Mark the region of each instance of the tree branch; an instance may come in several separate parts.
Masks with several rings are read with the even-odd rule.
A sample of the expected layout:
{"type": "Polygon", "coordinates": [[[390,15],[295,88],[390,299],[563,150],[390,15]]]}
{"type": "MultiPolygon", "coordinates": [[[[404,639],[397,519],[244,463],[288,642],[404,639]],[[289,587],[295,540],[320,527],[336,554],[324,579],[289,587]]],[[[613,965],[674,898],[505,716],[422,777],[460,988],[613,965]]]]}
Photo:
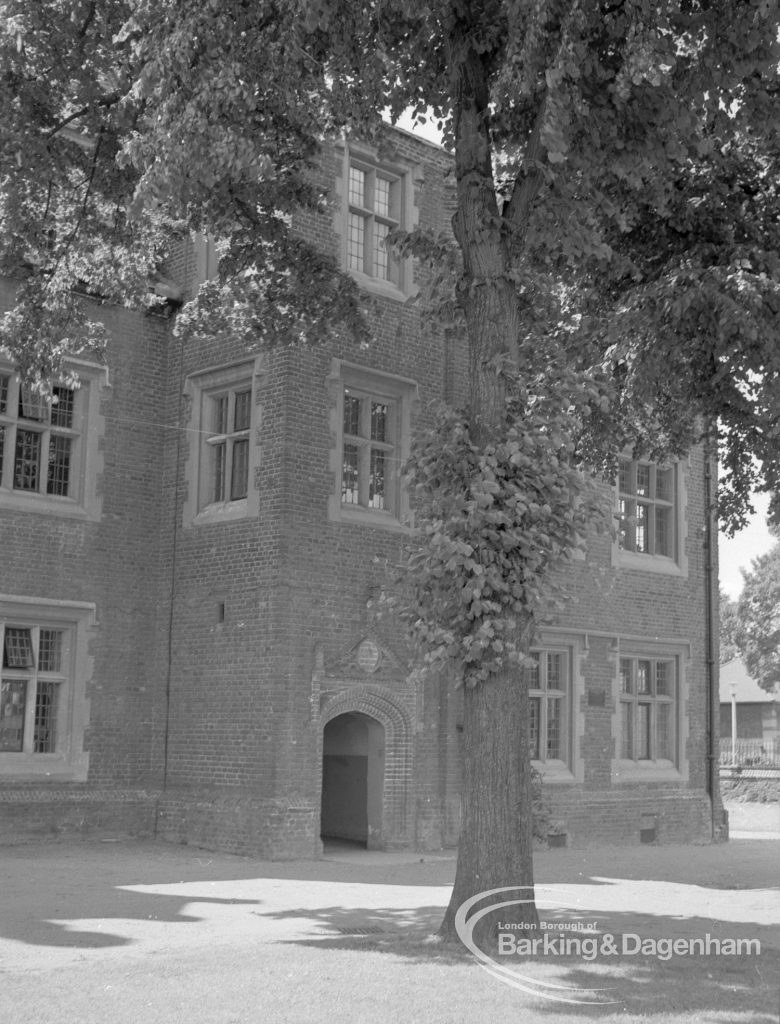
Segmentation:
{"type": "Polygon", "coordinates": [[[529,220],[532,206],[544,179],[540,165],[545,155],[545,150],[541,140],[541,132],[546,112],[548,93],[545,91],[527,144],[522,163],[509,199],[504,205],[501,216],[514,230],[514,234],[524,234],[529,220]]]}
{"type": "MultiPolygon", "coordinates": [[[[86,114],[91,109],[91,105],[87,105],[71,114],[65,118],[46,134],[45,138],[50,139],[69,124],[86,114]]],[[[99,107],[108,107],[119,101],[122,97],[122,93],[116,92],[98,100],[96,104],[99,107]]]]}

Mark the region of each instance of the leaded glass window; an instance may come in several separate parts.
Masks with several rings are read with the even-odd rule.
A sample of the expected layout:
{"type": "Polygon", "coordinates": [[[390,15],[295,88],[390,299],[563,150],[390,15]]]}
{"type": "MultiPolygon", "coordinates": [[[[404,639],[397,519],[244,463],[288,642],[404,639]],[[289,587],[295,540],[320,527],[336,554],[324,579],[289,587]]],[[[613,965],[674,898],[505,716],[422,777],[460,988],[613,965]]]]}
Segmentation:
{"type": "Polygon", "coordinates": [[[61,690],[67,681],[65,658],[68,630],[38,625],[14,625],[6,623],[0,625],[2,637],[2,675],[0,679],[0,753],[21,753],[48,754],[57,752],[58,736],[58,720],[61,690]]]}
{"type": "Polygon", "coordinates": [[[401,202],[402,178],[366,163],[350,161],[347,193],[348,203],[346,249],[348,269],[359,272],[376,279],[400,284],[399,265],[387,247],[386,239],[389,233],[401,226],[401,202]]]}
{"type": "Polygon", "coordinates": [[[206,423],[211,425],[206,438],[209,458],[206,470],[208,477],[206,490],[209,502],[219,503],[236,501],[247,497],[249,481],[249,453],[252,401],[252,389],[247,383],[216,392],[208,393],[204,396],[207,407],[206,423]]]}
{"type": "Polygon", "coordinates": [[[635,460],[621,459],[619,467],[619,547],[624,550],[646,555],[674,558],[676,554],[675,525],[675,468],[635,460]]]}
{"type": "Polygon", "coordinates": [[[27,494],[39,494],[62,498],[76,498],[75,471],[80,435],[77,413],[79,390],[55,384],[50,394],[44,394],[21,382],[17,376],[9,372],[0,374],[0,488],[27,494]]]}
{"type": "Polygon", "coordinates": [[[363,506],[368,509],[394,512],[395,432],[396,403],[347,386],[343,393],[341,502],[345,505],[363,506]]]}
{"type": "Polygon", "coordinates": [[[542,650],[531,653],[533,662],[524,668],[525,681],[529,691],[530,711],[529,722],[531,758],[540,762],[557,761],[570,762],[568,734],[570,691],[570,652],[565,650],[542,650]]]}
{"type": "Polygon", "coordinates": [[[620,662],[620,757],[626,760],[641,761],[675,761],[676,660],[672,659],[658,659],[638,657],[621,657],[620,662]]]}

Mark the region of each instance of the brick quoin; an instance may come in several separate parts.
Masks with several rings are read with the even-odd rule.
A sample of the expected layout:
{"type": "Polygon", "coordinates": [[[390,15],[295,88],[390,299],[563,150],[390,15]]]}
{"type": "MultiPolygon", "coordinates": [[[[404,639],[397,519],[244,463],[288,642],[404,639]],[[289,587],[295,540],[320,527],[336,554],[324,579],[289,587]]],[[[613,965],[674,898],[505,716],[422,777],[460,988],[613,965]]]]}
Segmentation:
{"type": "MultiPolygon", "coordinates": [[[[338,482],[338,368],[346,364],[415,383],[408,405],[412,432],[428,426],[435,403],[461,401],[467,382],[467,354],[422,317],[419,307],[380,291],[368,311],[372,341],[366,350],[344,338],[317,346],[248,351],[245,341],[207,338],[185,345],[171,332],[175,316],[149,316],[93,305],[91,314],[109,325],[108,382],[102,393],[98,522],[15,509],[10,496],[0,491],[1,592],[6,596],[93,603],[96,621],[90,637],[86,780],[66,782],[27,777],[1,762],[0,823],[5,842],[61,835],[149,835],[208,848],[277,859],[319,856],[324,731],[327,724],[362,715],[382,726],[384,764],[380,841],[385,848],[436,849],[456,845],[460,821],[461,696],[451,677],[419,677],[404,632],[378,601],[403,553],[404,531],[367,514],[361,522],[331,515],[338,482]],[[192,516],[202,442],[196,429],[199,374],[253,361],[252,515],[231,519],[192,516]]],[[[562,570],[567,607],[543,625],[542,646],[566,651],[572,668],[566,718],[567,762],[560,771],[541,764],[552,835],[569,845],[692,842],[710,838],[721,807],[708,793],[705,469],[702,453],[694,450],[677,471],[685,502],[678,533],[680,572],[622,564],[609,535],[590,536],[587,556],[562,570]],[[673,769],[619,771],[620,658],[675,658],[681,688],[673,769]]],[[[421,227],[448,232],[454,197],[446,180],[451,158],[439,148],[396,130],[392,167],[404,171],[414,216],[421,227]]],[[[338,260],[343,249],[333,209],[299,216],[296,228],[338,260]]],[[[183,247],[167,270],[191,292],[199,256],[195,243],[183,247]]],[[[318,174],[337,191],[343,185],[344,149],[325,145],[318,174]]],[[[6,282],[0,296],[7,307],[14,289],[6,282]]]]}

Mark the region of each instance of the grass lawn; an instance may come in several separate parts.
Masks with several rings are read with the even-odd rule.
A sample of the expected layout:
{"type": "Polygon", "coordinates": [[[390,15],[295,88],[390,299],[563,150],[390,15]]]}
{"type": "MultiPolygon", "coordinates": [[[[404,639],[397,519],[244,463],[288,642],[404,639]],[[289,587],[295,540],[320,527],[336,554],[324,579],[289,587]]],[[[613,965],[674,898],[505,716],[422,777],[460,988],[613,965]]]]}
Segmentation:
{"type": "MultiPolygon", "coordinates": [[[[537,863],[537,902],[548,925],[578,922],[604,936],[689,940],[700,937],[760,940],[760,955],[598,955],[593,959],[556,952],[528,960],[511,955],[501,958],[505,978],[493,977],[464,948],[432,939],[449,895],[453,861],[431,859],[402,863],[382,858],[273,864],[159,844],[33,846],[0,852],[0,1021],[21,1024],[403,1024],[480,1024],[484,1021],[517,1021],[526,1024],[572,1024],[592,1020],[615,1024],[777,1024],[780,1020],[780,899],[776,843],[752,841],[724,846],[548,852],[537,863]]],[[[592,932],[556,932],[576,939],[592,932]]]]}

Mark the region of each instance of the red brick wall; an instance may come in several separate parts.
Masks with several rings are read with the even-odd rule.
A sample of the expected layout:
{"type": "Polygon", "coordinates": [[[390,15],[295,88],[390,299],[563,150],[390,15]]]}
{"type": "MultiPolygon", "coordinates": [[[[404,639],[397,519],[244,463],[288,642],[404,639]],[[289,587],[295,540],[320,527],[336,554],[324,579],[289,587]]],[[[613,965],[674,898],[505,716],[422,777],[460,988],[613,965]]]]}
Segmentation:
{"type": "MultiPolygon", "coordinates": [[[[387,745],[383,843],[433,848],[456,843],[459,825],[460,697],[449,679],[416,680],[402,631],[373,601],[402,555],[402,533],[328,519],[328,502],[336,484],[328,463],[331,446],[329,375],[334,357],[415,380],[420,388],[412,426],[425,426],[434,402],[464,393],[466,356],[422,320],[417,306],[375,296],[371,310],[372,344],[364,350],[345,340],[323,348],[273,350],[258,387],[261,418],[257,517],[245,521],[186,524],[181,510],[186,492],[185,467],[194,439],[183,392],[189,374],[251,356],[241,341],[180,344],[162,320],[111,311],[110,391],[105,410],[103,513],[100,523],[61,522],[51,517],[19,517],[0,508],[5,592],[96,601],[100,623],[91,688],[90,775],[83,792],[135,786],[145,800],[119,802],[111,826],[124,819],[128,831],[147,832],[156,805],[158,835],[172,840],[273,858],[318,854],[322,730],[328,717],[349,709],[371,714],[384,725],[387,745]],[[354,645],[369,635],[382,647],[384,661],[375,674],[362,674],[351,661],[354,645]]],[[[545,787],[556,825],[571,843],[637,843],[651,820],[659,841],[702,839],[709,834],[706,774],[706,692],[704,635],[703,466],[697,454],[688,468],[687,579],[611,568],[609,538],[594,538],[588,560],[571,564],[565,578],[571,601],[556,623],[589,640],[580,744],[586,763],[583,783],[545,787]],[[689,781],[615,786],[612,780],[614,702],[588,704],[590,689],[610,691],[615,665],[609,637],[613,634],[678,637],[690,643],[689,781]]],[[[448,160],[440,151],[399,133],[399,152],[422,169],[415,196],[421,225],[446,231],[453,201],[444,180],[448,160]]],[[[300,218],[300,229],[336,254],[331,212],[300,218]]],[[[34,831],[46,818],[65,830],[71,818],[30,799],[28,825],[34,831]]],[[[88,829],[105,813],[97,797],[83,821],[88,829]]],[[[326,150],[322,174],[335,174],[335,158],[326,150]]],[[[15,804],[12,818],[23,831],[24,812],[15,804]]]]}

